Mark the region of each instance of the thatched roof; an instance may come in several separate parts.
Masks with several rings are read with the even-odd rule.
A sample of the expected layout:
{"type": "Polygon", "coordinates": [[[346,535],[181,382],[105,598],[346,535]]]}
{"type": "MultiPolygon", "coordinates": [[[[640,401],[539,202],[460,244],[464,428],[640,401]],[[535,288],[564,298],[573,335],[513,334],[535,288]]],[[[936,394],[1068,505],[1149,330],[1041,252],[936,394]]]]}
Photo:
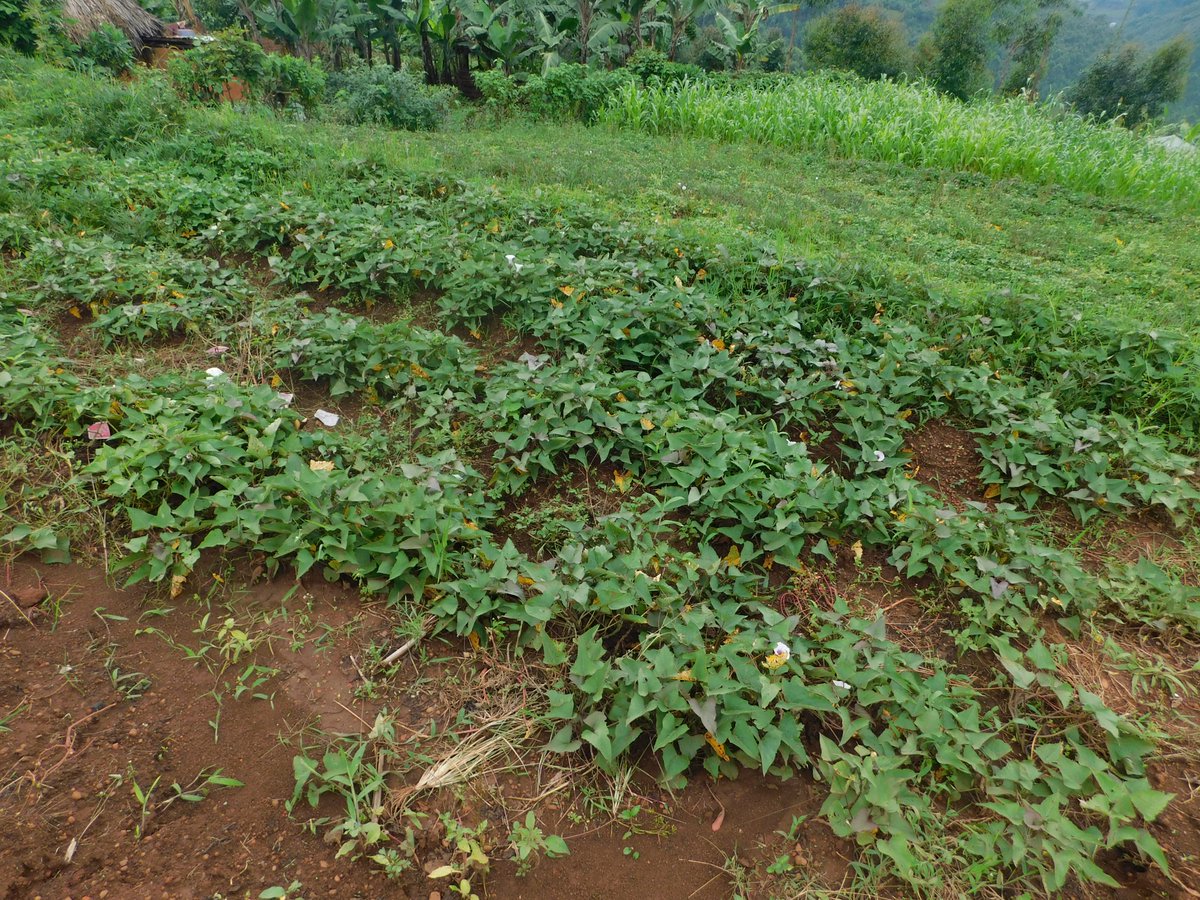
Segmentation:
{"type": "Polygon", "coordinates": [[[146,40],[163,35],[163,21],[145,10],[134,0],[64,0],[62,7],[65,29],[73,40],[80,41],[104,24],[110,24],[124,32],[136,50],[140,50],[146,40]]]}

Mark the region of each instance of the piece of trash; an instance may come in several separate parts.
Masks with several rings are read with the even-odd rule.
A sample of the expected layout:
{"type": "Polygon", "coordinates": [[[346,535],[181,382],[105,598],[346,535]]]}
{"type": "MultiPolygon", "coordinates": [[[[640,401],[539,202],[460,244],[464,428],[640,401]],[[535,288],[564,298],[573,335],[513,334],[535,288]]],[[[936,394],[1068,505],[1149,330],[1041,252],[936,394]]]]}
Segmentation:
{"type": "Polygon", "coordinates": [[[294,401],[295,393],[285,392],[277,392],[277,395],[286,407],[288,406],[294,401]]]}
{"type": "Polygon", "coordinates": [[[67,864],[71,862],[78,848],[78,838],[73,838],[69,843],[64,856],[64,860],[67,864]]]}
{"type": "Polygon", "coordinates": [[[229,351],[229,347],[224,345],[215,345],[207,349],[206,354],[210,356],[219,356],[229,351]]]}
{"type": "Polygon", "coordinates": [[[336,426],[340,420],[340,415],[319,408],[314,414],[314,418],[327,427],[332,428],[336,426]]]}
{"type": "Polygon", "coordinates": [[[90,440],[102,441],[111,438],[111,429],[110,424],[104,421],[100,421],[89,425],[87,429],[87,435],[90,440]]]}
{"type": "Polygon", "coordinates": [[[839,680],[835,680],[831,683],[837,687],[846,690],[851,690],[852,688],[850,684],[844,681],[839,680]]]}
{"type": "Polygon", "coordinates": [[[722,808],[712,823],[711,830],[715,832],[719,831],[723,824],[725,816],[725,810],[722,808]]]}
{"type": "Polygon", "coordinates": [[[225,374],[222,369],[215,367],[211,367],[205,370],[206,376],[210,379],[216,378],[225,374]]]}
{"type": "Polygon", "coordinates": [[[319,460],[310,460],[309,465],[310,470],[315,472],[319,471],[328,472],[332,472],[335,467],[333,461],[319,460]]]}

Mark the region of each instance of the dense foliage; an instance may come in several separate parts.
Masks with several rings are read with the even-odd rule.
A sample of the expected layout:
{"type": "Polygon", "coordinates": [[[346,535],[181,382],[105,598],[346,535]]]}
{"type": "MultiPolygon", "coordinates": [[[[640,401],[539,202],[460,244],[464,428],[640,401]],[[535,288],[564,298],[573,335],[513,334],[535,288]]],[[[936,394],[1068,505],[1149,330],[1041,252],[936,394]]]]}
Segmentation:
{"type": "MultiPolygon", "coordinates": [[[[336,194],[320,196],[247,140],[251,124],[189,131],[185,152],[155,136],[74,141],[17,103],[0,111],[7,182],[0,193],[0,245],[12,258],[0,304],[0,418],[10,427],[59,438],[91,456],[86,475],[126,532],[118,569],[173,591],[191,577],[205,551],[255,552],[274,568],[351,580],[393,601],[406,597],[454,633],[506,642],[550,671],[548,751],[584,752],[611,769],[635,746],[653,750],[669,785],[698,774],[811,772],[829,791],[821,812],[837,835],[856,837],[867,859],[915,891],[934,889],[947,865],[966,872],[971,890],[1062,890],[1069,876],[1112,885],[1095,854],[1111,847],[1166,868],[1162,849],[1147,828],[1171,801],[1146,775],[1158,735],[1142,721],[1118,714],[1069,673],[1065,637],[1094,640],[1125,584],[1155,585],[1130,627],[1164,618],[1195,629],[1194,600],[1164,571],[1119,564],[1102,580],[1038,523],[1038,504],[1053,500],[1081,524],[1133,508],[1183,520],[1196,514],[1200,392],[1196,354],[1169,334],[1074,322],[1009,299],[981,311],[845,267],[821,268],[748,240],[718,244],[612,218],[579,202],[544,201],[392,170],[349,152],[338,158],[336,194]],[[867,615],[812,588],[825,564],[869,552],[921,583],[971,669],[900,647],[881,612],[867,615]],[[613,481],[615,511],[566,520],[554,543],[526,553],[501,520],[505,502],[584,467],[613,481]],[[54,332],[65,318],[105,345],[150,347],[185,332],[240,350],[235,373],[184,366],[149,376],[74,360],[54,332]],[[907,440],[931,420],[951,420],[978,437],[984,497],[954,500],[919,479],[907,440]],[[284,380],[363,402],[367,428],[327,428],[295,410],[284,380]],[[419,294],[431,298],[436,327],[364,318],[358,310],[419,294]],[[264,296],[218,258],[265,262],[275,282],[264,296]],[[500,320],[529,342],[520,355],[485,355],[500,320]]],[[[395,821],[343,849],[378,859],[395,821]]],[[[81,81],[76,104],[112,103],[81,81]]],[[[47,547],[54,536],[13,533],[6,540],[47,547]]]]}
{"type": "Polygon", "coordinates": [[[887,18],[877,9],[851,5],[828,13],[813,22],[807,30],[804,47],[806,62],[813,68],[845,69],[868,79],[887,77],[895,78],[908,68],[909,56],[907,41],[901,26],[895,20],[887,18]]]}

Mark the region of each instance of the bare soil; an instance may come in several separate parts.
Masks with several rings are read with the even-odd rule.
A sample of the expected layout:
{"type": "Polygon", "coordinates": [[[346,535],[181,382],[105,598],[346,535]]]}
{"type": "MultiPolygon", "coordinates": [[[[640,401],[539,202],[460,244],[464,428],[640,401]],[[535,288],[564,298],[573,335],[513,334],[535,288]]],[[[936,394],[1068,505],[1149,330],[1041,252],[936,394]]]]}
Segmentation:
{"type": "MultiPolygon", "coordinates": [[[[166,604],[171,613],[146,615],[164,605],[143,589],[119,590],[99,569],[81,566],[42,567],[18,560],[0,603],[19,610],[0,631],[0,714],[20,708],[0,740],[0,813],[10,825],[0,864],[0,898],[163,898],[255,897],[266,887],[301,881],[305,897],[427,897],[446,886],[415,873],[405,881],[389,882],[368,863],[334,859],[338,847],[300,827],[309,812],[300,805],[291,819],[285,807],[294,785],[292,756],[316,731],[356,733],[368,728],[383,700],[359,697],[364,642],[390,639],[387,617],[344,586],[306,578],[299,587],[285,580],[265,581],[239,593],[231,606],[240,623],[261,612],[290,608],[292,628],[303,611],[313,626],[300,648],[290,646],[288,630],[261,646],[252,661],[280,671],[263,689],[271,699],[223,696],[218,735],[211,724],[218,707],[211,693],[248,661],[214,674],[145,628],[154,626],[181,645],[200,646],[195,630],[204,608],[188,593],[166,604]],[[216,769],[245,783],[243,788],[212,788],[201,802],[178,801],[157,809],[175,782],[187,787],[199,773],[216,769]],[[114,687],[113,670],[150,680],[141,696],[130,700],[114,687]],[[158,779],[145,821],[131,785],[146,789],[158,779]]],[[[568,839],[570,857],[545,861],[519,879],[502,846],[492,851],[493,866],[482,892],[489,897],[550,898],[634,896],[716,898],[731,894],[723,863],[732,856],[749,863],[787,852],[840,882],[853,851],[816,819],[824,791],[805,778],[781,782],[748,772],[738,779],[709,785],[702,777],[676,796],[661,792],[644,772],[630,784],[625,806],[641,806],[634,835],[625,824],[591,816],[578,791],[560,791],[537,806],[539,825],[568,839]],[[789,829],[794,817],[808,817],[798,833],[798,849],[775,833],[789,829]]],[[[486,660],[469,649],[431,643],[428,656],[451,663],[413,664],[387,692],[388,707],[416,733],[427,729],[430,715],[449,720],[445,674],[466,665],[487,681],[486,660]]],[[[517,816],[524,809],[502,809],[442,795],[431,799],[424,812],[452,808],[460,818],[517,816]]],[[[504,785],[513,804],[527,785],[514,778],[504,785]]],[[[424,859],[436,864],[442,847],[424,847],[424,859]]],[[[495,835],[507,834],[511,823],[493,818],[495,835]]]]}

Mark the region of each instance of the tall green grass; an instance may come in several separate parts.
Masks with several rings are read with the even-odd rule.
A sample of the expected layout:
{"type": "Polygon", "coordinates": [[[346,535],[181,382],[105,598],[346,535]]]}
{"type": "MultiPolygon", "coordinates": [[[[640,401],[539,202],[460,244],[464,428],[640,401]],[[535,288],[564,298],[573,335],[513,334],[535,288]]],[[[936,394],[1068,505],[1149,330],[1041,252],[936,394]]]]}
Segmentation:
{"type": "Polygon", "coordinates": [[[750,140],[788,147],[815,149],[844,156],[926,167],[979,172],[995,178],[1020,178],[1036,183],[1062,185],[1102,197],[1150,200],[1181,209],[1200,209],[1200,154],[1171,153],[1122,128],[1095,124],[1068,112],[1013,99],[960,102],[921,84],[867,82],[835,74],[813,73],[773,87],[751,88],[687,82],[666,86],[622,85],[599,116],[603,123],[659,134],[681,133],[728,141],[750,140]]]}

